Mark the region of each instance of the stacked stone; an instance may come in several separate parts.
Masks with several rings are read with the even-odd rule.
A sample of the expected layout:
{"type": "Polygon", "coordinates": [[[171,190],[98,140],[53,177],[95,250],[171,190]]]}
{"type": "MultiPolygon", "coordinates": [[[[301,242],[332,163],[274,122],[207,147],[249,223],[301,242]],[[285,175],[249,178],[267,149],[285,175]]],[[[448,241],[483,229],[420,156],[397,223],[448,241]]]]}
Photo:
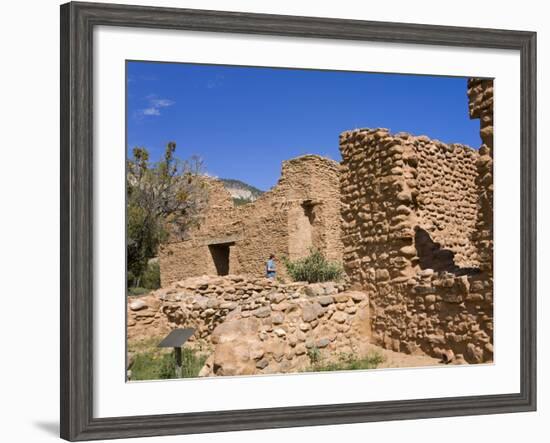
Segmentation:
{"type": "Polygon", "coordinates": [[[477,152],[463,145],[446,145],[423,136],[415,137],[405,133],[391,135],[384,129],[361,129],[343,133],[341,137],[341,150],[343,158],[341,181],[343,227],[344,261],[352,282],[362,284],[373,283],[368,276],[372,266],[383,278],[387,273],[393,282],[404,282],[410,277],[412,268],[418,264],[413,243],[416,227],[424,229],[429,233],[433,240],[454,253],[455,265],[463,267],[474,267],[478,265],[476,247],[470,240],[475,228],[477,209],[477,196],[475,184],[477,152]]]}
{"type": "Polygon", "coordinates": [[[352,283],[367,290],[370,297],[373,342],[395,351],[408,353],[421,352],[449,359],[456,354],[470,363],[492,359],[492,284],[485,274],[467,277],[422,268],[420,248],[424,246],[416,233],[419,228],[426,232],[432,248],[445,249],[450,253],[450,268],[457,272],[461,268],[477,268],[479,264],[476,245],[471,240],[476,228],[478,209],[476,151],[462,145],[447,145],[423,136],[415,137],[405,133],[390,135],[386,129],[361,129],[342,133],[340,144],[343,159],[341,180],[344,256],[344,262],[352,283]],[[470,295],[470,286],[476,288],[470,295]]]}
{"type": "Polygon", "coordinates": [[[482,269],[492,276],[493,258],[493,105],[493,80],[476,78],[470,78],[468,82],[469,113],[471,118],[480,118],[480,135],[482,142],[479,152],[480,156],[476,164],[478,171],[477,183],[479,198],[479,213],[475,239],[478,247],[482,269]]]}
{"type": "Polygon", "coordinates": [[[453,258],[456,265],[460,267],[479,267],[479,259],[476,246],[472,239],[475,232],[478,210],[478,194],[476,186],[477,173],[476,162],[479,156],[476,150],[460,144],[447,145],[424,136],[410,137],[419,161],[416,168],[418,189],[419,194],[417,200],[417,226],[427,231],[435,242],[439,243],[442,248],[449,249],[455,254],[453,258]]]}
{"type": "Polygon", "coordinates": [[[268,303],[268,296],[276,286],[272,280],[265,278],[250,279],[239,275],[232,275],[224,277],[208,276],[190,278],[176,283],[167,288],[159,290],[156,294],[163,302],[161,310],[167,318],[170,329],[181,327],[192,327],[196,330],[192,340],[201,339],[209,344],[212,331],[223,322],[229,313],[238,308],[246,311],[258,309],[268,303]]]}
{"type": "Polygon", "coordinates": [[[224,277],[211,277],[207,276],[190,278],[182,281],[176,282],[165,288],[160,289],[145,297],[128,299],[128,339],[134,340],[143,336],[154,336],[161,332],[181,327],[192,327],[196,329],[195,333],[190,340],[205,339],[208,343],[210,334],[218,324],[222,323],[227,315],[241,305],[248,309],[255,308],[269,292],[274,284],[272,280],[264,278],[248,279],[242,276],[233,275],[224,277]],[[157,322],[149,327],[153,320],[157,322]]]}
{"type": "Polygon", "coordinates": [[[170,331],[165,317],[160,310],[162,302],[159,298],[153,295],[149,295],[142,297],[136,297],[128,298],[127,309],[127,332],[128,338],[133,340],[146,339],[151,336],[161,336],[170,331]]]}
{"type": "Polygon", "coordinates": [[[331,282],[311,284],[299,282],[285,284],[262,278],[252,278],[236,275],[221,277],[205,277],[190,278],[161,289],[145,297],[128,299],[128,339],[132,341],[160,336],[175,328],[195,328],[195,333],[189,340],[189,346],[212,353],[201,375],[239,375],[255,373],[272,373],[302,370],[311,363],[307,350],[313,349],[326,354],[327,358],[344,353],[357,354],[359,349],[367,343],[370,335],[369,301],[365,293],[346,291],[344,284],[331,282]]]}
{"type": "Polygon", "coordinates": [[[343,159],[341,173],[342,216],[343,220],[342,237],[344,248],[344,263],[346,271],[352,283],[371,290],[393,281],[407,280],[411,269],[411,257],[416,254],[412,245],[414,237],[414,214],[412,210],[418,194],[413,166],[417,160],[416,155],[407,140],[408,134],[390,135],[387,129],[358,129],[353,131],[344,132],[340,137],[340,148],[343,159]]]}
{"type": "MultiPolygon", "coordinates": [[[[480,262],[480,267],[484,274],[485,281],[477,283],[477,287],[482,288],[478,291],[488,305],[486,314],[492,317],[493,307],[492,299],[493,289],[493,152],[494,148],[493,139],[493,114],[494,110],[493,93],[493,80],[473,78],[468,80],[468,91],[470,118],[480,118],[480,135],[482,142],[479,152],[479,158],[476,164],[478,172],[477,186],[479,198],[476,231],[474,238],[479,252],[480,262]]],[[[492,333],[492,322],[491,327],[489,333],[492,333]]],[[[480,351],[476,348],[470,350],[475,350],[480,351]]]]}
{"type": "Polygon", "coordinates": [[[480,135],[483,144],[492,149],[493,145],[493,110],[494,104],[493,83],[493,79],[470,78],[468,81],[468,88],[467,93],[469,101],[469,114],[471,119],[480,118],[480,135]]]}
{"type": "Polygon", "coordinates": [[[299,291],[292,290],[288,295],[277,291],[270,296],[270,304],[251,311],[236,311],[212,333],[212,342],[215,347],[199,376],[224,375],[245,375],[295,372],[305,369],[311,365],[311,353],[314,352],[322,357],[324,361],[330,361],[342,354],[361,355],[361,349],[367,344],[370,332],[369,317],[369,302],[365,294],[360,292],[340,292],[332,285],[302,285],[299,291]]]}
{"type": "Polygon", "coordinates": [[[406,284],[399,283],[382,287],[379,291],[372,294],[371,305],[372,342],[397,352],[414,353],[420,352],[450,361],[455,355],[458,360],[464,360],[470,363],[478,363],[493,360],[493,302],[491,281],[487,279],[485,273],[468,276],[456,276],[450,273],[436,273],[431,269],[419,270],[406,284]]]}

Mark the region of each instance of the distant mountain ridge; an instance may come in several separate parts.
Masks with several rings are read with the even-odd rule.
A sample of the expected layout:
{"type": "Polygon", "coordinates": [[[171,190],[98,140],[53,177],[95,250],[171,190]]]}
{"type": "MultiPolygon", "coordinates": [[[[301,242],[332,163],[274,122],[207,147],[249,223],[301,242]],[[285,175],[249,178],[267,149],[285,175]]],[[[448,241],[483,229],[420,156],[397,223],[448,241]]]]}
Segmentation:
{"type": "Polygon", "coordinates": [[[221,181],[226,189],[232,197],[236,205],[249,203],[254,201],[265,192],[257,188],[242,181],[236,179],[220,178],[219,181],[221,181]]]}

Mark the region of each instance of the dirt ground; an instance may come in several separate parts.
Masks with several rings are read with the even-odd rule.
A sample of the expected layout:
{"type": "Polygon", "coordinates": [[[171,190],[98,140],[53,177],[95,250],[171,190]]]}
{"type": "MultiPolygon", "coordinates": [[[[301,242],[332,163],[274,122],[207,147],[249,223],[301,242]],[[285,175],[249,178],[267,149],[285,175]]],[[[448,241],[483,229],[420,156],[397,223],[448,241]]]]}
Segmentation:
{"type": "Polygon", "coordinates": [[[445,364],[438,359],[424,355],[413,355],[391,351],[375,345],[368,345],[369,352],[376,352],[380,354],[384,357],[384,361],[377,368],[393,368],[414,367],[435,366],[445,364]]]}

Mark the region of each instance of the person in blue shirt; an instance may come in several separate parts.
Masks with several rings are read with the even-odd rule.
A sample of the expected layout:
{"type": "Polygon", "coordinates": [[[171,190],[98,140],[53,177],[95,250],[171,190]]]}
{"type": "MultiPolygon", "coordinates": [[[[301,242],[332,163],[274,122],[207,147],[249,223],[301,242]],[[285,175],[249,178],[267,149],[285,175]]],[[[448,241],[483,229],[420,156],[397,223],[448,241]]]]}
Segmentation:
{"type": "Polygon", "coordinates": [[[266,264],[266,277],[272,279],[274,279],[276,274],[276,270],[274,258],[275,260],[275,258],[274,254],[270,254],[269,259],[266,264]]]}

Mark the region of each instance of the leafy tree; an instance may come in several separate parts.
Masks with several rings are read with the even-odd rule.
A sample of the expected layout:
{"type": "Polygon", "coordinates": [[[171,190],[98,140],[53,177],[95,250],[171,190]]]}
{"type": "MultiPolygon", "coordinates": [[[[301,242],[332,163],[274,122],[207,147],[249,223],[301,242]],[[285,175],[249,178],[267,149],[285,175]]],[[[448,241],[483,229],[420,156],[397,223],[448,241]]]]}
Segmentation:
{"type": "Polygon", "coordinates": [[[132,158],[127,161],[127,259],[128,273],[134,276],[134,286],[138,286],[141,277],[147,269],[148,260],[157,255],[159,245],[171,235],[182,236],[196,222],[206,200],[206,185],[201,178],[202,162],[196,157],[184,161],[175,157],[176,144],[170,141],[167,145],[163,158],[159,162],[150,163],[148,149],[141,147],[134,148],[132,158]]]}

